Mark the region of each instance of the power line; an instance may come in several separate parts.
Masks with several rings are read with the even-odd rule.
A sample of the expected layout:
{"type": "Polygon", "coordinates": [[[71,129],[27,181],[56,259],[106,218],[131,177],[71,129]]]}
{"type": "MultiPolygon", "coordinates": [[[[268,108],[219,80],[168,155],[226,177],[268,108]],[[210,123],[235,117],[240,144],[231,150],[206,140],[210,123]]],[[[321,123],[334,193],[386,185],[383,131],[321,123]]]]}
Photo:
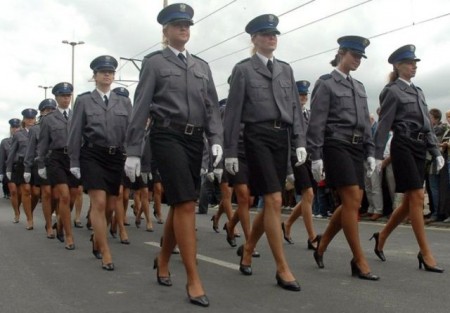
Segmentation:
{"type": "Polygon", "coordinates": [[[196,24],[197,24],[203,20],[216,13],[228,6],[237,1],[238,0],[233,0],[222,7],[216,10],[205,16],[197,21],[196,20],[196,24]]]}
{"type": "MultiPolygon", "coordinates": [[[[371,0],[367,0],[357,4],[336,12],[329,15],[313,21],[309,23],[303,25],[287,31],[280,35],[280,37],[287,34],[300,29],[311,25],[320,21],[322,21],[329,18],[337,15],[355,8],[362,5],[367,4],[367,3],[373,1],[371,0]]],[[[248,46],[242,49],[237,50],[225,55],[219,57],[209,61],[209,63],[211,63],[227,57],[240,52],[247,49],[251,48],[251,45],[248,46]]]]}
{"type": "MultiPolygon", "coordinates": [[[[198,52],[197,52],[193,54],[198,55],[202,53],[218,46],[245,33],[244,31],[239,33],[221,41],[217,43],[198,52]]],[[[278,17],[280,17],[286,14],[294,11],[315,1],[317,0],[310,0],[309,2],[302,4],[287,11],[283,13],[278,15],[278,17]]],[[[239,50],[239,52],[241,51],[243,50],[239,50]]]]}
{"type": "MultiPolygon", "coordinates": [[[[445,17],[450,15],[450,12],[424,20],[403,26],[381,33],[369,37],[367,38],[372,39],[376,38],[396,32],[404,29],[412,27],[445,17]]],[[[290,64],[296,63],[296,62],[305,60],[323,54],[336,50],[336,48],[333,48],[304,57],[288,62],[290,64]]]]}

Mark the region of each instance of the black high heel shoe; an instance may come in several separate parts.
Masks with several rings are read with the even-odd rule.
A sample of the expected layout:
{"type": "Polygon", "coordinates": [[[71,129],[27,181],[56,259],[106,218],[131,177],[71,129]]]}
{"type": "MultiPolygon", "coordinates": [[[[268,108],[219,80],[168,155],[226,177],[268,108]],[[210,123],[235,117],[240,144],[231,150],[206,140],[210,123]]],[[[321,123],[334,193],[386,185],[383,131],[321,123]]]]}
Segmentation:
{"type": "Polygon", "coordinates": [[[318,243],[318,239],[320,238],[319,235],[315,235],[317,236],[312,240],[308,239],[307,242],[307,246],[308,250],[317,250],[318,246],[319,245],[315,246],[314,247],[313,243],[318,243]]]}
{"type": "Polygon", "coordinates": [[[76,220],[74,220],[73,223],[75,228],[83,228],[83,226],[81,222],[76,220]]]}
{"type": "Polygon", "coordinates": [[[215,215],[213,215],[211,219],[211,220],[213,223],[212,227],[213,229],[216,233],[219,233],[219,229],[218,224],[215,218],[215,215]]]}
{"type": "Polygon", "coordinates": [[[234,237],[234,235],[230,235],[228,231],[227,223],[225,223],[223,229],[224,230],[226,231],[226,239],[229,244],[231,247],[235,247],[237,246],[236,241],[234,237]]]}
{"type": "Polygon", "coordinates": [[[294,244],[293,240],[289,237],[286,236],[285,225],[283,221],[281,224],[281,226],[283,234],[283,236],[284,240],[290,244],[294,244]]]}
{"type": "Polygon", "coordinates": [[[192,303],[192,304],[204,307],[208,307],[209,305],[209,300],[205,294],[200,296],[194,297],[193,297],[189,294],[188,285],[186,285],[186,289],[187,295],[189,299],[190,303],[192,303]]]}
{"type": "Polygon", "coordinates": [[[361,279],[375,281],[380,279],[379,276],[375,275],[370,272],[366,273],[362,273],[360,269],[354,260],[353,258],[350,263],[351,265],[352,276],[356,276],[361,279]]]}
{"type": "Polygon", "coordinates": [[[156,211],[157,210],[153,210],[153,214],[158,224],[162,224],[164,223],[161,217],[159,217],[156,211]]]}
{"type": "Polygon", "coordinates": [[[417,257],[419,262],[419,269],[422,269],[422,264],[424,267],[425,271],[433,272],[438,273],[443,273],[444,271],[444,269],[437,266],[431,266],[426,263],[425,262],[422,254],[419,252],[417,257]]]}
{"type": "Polygon", "coordinates": [[[113,229],[110,229],[110,233],[112,237],[112,238],[116,238],[117,236],[117,232],[112,230],[113,229]]]}
{"type": "Polygon", "coordinates": [[[64,234],[63,233],[59,233],[57,227],[57,223],[54,223],[52,227],[52,230],[53,228],[56,232],[56,237],[60,242],[64,242],[65,240],[64,234]]]}
{"type": "Polygon", "coordinates": [[[301,289],[301,288],[299,284],[296,280],[292,281],[286,281],[281,278],[277,271],[276,276],[277,285],[284,289],[292,291],[300,291],[301,289]]]}
{"type": "Polygon", "coordinates": [[[244,247],[242,244],[237,250],[237,255],[241,257],[240,258],[239,271],[243,274],[247,276],[253,275],[252,274],[252,270],[251,265],[244,265],[242,264],[244,252],[244,247]]]}
{"type": "Polygon", "coordinates": [[[318,253],[318,249],[320,245],[321,237],[321,235],[317,235],[315,239],[314,239],[317,243],[317,247],[314,251],[313,256],[317,265],[320,269],[324,268],[323,257],[323,255],[319,255],[318,253]]]}
{"type": "Polygon", "coordinates": [[[385,262],[386,260],[383,250],[378,250],[379,234],[379,232],[375,232],[369,240],[375,239],[375,245],[374,250],[375,254],[379,257],[381,261],[385,262]]]}
{"type": "Polygon", "coordinates": [[[95,258],[100,259],[102,259],[102,255],[100,251],[96,249],[95,248],[94,238],[94,234],[91,234],[90,239],[90,240],[92,243],[92,252],[95,257],[95,258]]]}
{"type": "Polygon", "coordinates": [[[102,269],[108,271],[114,271],[114,264],[112,263],[108,263],[106,264],[102,263],[102,269]]]}
{"type": "Polygon", "coordinates": [[[157,256],[154,260],[153,270],[154,269],[156,269],[157,279],[158,284],[159,284],[163,286],[172,286],[172,282],[170,276],[170,271],[168,277],[165,277],[159,276],[159,271],[158,258],[157,256]]]}

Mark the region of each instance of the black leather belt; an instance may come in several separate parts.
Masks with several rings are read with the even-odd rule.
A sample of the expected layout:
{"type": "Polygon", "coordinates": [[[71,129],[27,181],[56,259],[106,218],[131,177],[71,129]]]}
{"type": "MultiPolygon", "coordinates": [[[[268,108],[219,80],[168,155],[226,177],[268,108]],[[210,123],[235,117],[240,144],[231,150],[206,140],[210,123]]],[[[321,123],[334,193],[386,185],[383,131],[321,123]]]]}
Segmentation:
{"type": "Polygon", "coordinates": [[[427,134],[422,132],[395,132],[395,134],[402,136],[407,137],[419,142],[426,142],[427,138],[427,134]]]}
{"type": "Polygon", "coordinates": [[[186,135],[193,135],[198,136],[198,135],[202,136],[204,131],[203,127],[196,126],[192,124],[180,124],[172,122],[168,123],[163,120],[155,119],[153,121],[153,125],[157,127],[167,128],[175,131],[180,132],[186,135]]]}
{"type": "Polygon", "coordinates": [[[114,155],[118,153],[124,153],[125,149],[121,146],[102,146],[92,143],[88,142],[84,145],[90,148],[93,148],[104,151],[111,155],[114,155]]]}
{"type": "Polygon", "coordinates": [[[260,125],[271,128],[284,130],[291,126],[290,125],[289,123],[283,122],[279,120],[269,120],[271,121],[267,121],[255,123],[255,124],[260,125]]]}
{"type": "Polygon", "coordinates": [[[67,147],[63,147],[65,148],[53,149],[50,151],[55,152],[66,154],[68,154],[68,152],[67,147]]]}
{"type": "Polygon", "coordinates": [[[347,135],[338,133],[327,133],[329,134],[325,135],[325,138],[331,138],[339,140],[344,141],[351,144],[362,144],[364,140],[364,139],[363,135],[355,134],[351,135],[347,135]]]}

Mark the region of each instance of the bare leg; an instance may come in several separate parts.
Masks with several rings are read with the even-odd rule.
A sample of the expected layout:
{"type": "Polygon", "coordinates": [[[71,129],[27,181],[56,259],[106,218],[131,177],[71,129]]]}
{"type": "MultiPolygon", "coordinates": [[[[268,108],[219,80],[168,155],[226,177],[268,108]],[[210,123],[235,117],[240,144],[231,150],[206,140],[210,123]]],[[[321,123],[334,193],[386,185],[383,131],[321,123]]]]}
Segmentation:
{"type": "Polygon", "coordinates": [[[70,203],[70,194],[69,190],[68,185],[64,184],[59,184],[54,187],[58,190],[59,198],[59,202],[58,206],[59,210],[59,215],[64,229],[65,235],[66,247],[74,243],[72,228],[71,224],[70,203]]]}

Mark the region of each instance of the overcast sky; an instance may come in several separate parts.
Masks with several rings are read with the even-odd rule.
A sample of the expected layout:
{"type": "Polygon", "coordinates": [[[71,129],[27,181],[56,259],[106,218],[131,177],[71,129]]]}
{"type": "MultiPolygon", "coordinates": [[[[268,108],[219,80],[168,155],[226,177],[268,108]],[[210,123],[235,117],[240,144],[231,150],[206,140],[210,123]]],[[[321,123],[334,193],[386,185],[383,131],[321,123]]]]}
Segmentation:
{"type": "MultiPolygon", "coordinates": [[[[403,44],[416,44],[416,54],[421,60],[414,83],[424,90],[429,108],[436,107],[444,112],[450,109],[450,38],[450,15],[423,22],[450,13],[450,0],[284,0],[274,1],[252,0],[190,0],[185,2],[194,8],[194,21],[200,21],[191,28],[191,39],[187,46],[188,50],[210,63],[219,98],[226,98],[228,89],[226,81],[235,63],[250,56],[250,39],[248,34],[242,34],[206,51],[202,51],[224,40],[243,32],[248,21],[261,14],[270,13],[281,16],[278,28],[281,32],[275,57],[290,63],[294,70],[296,80],[306,79],[314,83],[318,77],[333,70],[329,62],[334,57],[337,47],[336,38],[346,35],[358,35],[370,38],[371,44],[366,50],[367,59],[363,59],[361,67],[351,75],[364,83],[368,94],[370,111],[374,113],[378,103],[378,95],[386,83],[391,67],[387,62],[388,55],[403,44]],[[282,14],[302,5],[302,7],[285,14],[282,14]],[[209,15],[224,6],[219,12],[209,15]]],[[[62,40],[86,42],[75,47],[75,95],[95,88],[90,80],[92,73],[88,65],[94,58],[103,54],[110,54],[119,60],[119,68],[115,79],[137,81],[139,72],[133,64],[119,59],[123,57],[140,59],[148,53],[160,49],[161,27],[155,20],[163,4],[163,0],[15,0],[3,3],[0,19],[1,58],[0,126],[0,138],[8,136],[8,120],[14,117],[21,118],[20,111],[29,107],[36,108],[44,98],[44,89],[37,86],[52,86],[61,81],[71,81],[71,45],[61,44],[62,40]]],[[[130,91],[132,97],[137,83],[132,82],[122,82],[130,91]]],[[[48,89],[47,97],[53,96],[48,89]]]]}

